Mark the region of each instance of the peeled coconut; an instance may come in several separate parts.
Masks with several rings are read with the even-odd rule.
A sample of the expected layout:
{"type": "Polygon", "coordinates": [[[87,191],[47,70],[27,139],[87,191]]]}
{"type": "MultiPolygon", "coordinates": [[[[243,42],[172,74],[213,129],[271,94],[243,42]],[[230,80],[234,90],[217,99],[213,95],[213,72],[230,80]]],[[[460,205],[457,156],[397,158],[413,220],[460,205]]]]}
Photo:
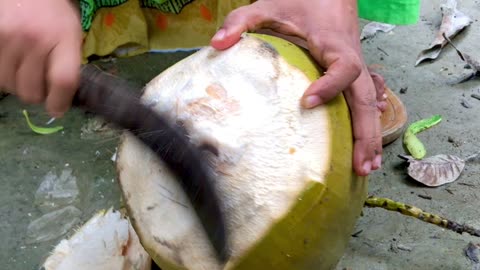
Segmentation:
{"type": "Polygon", "coordinates": [[[209,160],[216,177],[216,186],[226,215],[231,258],[226,264],[220,264],[189,201],[172,173],[134,137],[125,133],[119,148],[117,166],[120,184],[133,225],[145,249],[163,270],[184,269],[244,269],[249,270],[262,269],[332,269],[343,254],[366,197],[367,180],[356,176],[352,169],[352,133],[349,112],[343,96],[339,96],[329,103],[310,110],[301,108],[300,99],[310,83],[320,76],[321,72],[306,52],[292,43],[272,36],[248,34],[232,47],[224,51],[206,47],[169,68],[147,84],[142,99],[156,109],[169,115],[173,121],[181,122],[190,136],[192,142],[205,149],[205,158],[209,160]]]}
{"type": "Polygon", "coordinates": [[[68,239],[63,239],[54,249],[44,263],[42,269],[49,270],[151,270],[151,259],[142,246],[135,232],[128,219],[123,216],[120,212],[110,209],[107,211],[101,211],[96,214],[82,226],[68,239]]]}

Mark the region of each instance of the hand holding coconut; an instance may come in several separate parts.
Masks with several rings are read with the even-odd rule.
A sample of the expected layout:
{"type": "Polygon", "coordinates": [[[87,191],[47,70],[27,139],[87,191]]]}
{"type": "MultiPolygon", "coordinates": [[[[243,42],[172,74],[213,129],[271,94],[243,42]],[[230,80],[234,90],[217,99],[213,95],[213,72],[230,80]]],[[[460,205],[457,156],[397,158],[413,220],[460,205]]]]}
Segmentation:
{"type": "MultiPolygon", "coordinates": [[[[360,46],[357,11],[357,0],[300,0],[296,1],[282,0],[261,0],[233,11],[226,19],[223,27],[212,40],[211,45],[218,49],[225,49],[233,45],[239,40],[242,33],[248,30],[269,29],[298,44],[308,48],[316,60],[328,72],[307,89],[300,103],[306,108],[311,108],[329,101],[343,91],[351,111],[355,143],[353,162],[355,171],[359,175],[368,175],[371,171],[379,168],[381,164],[382,142],[377,101],[383,97],[383,82],[380,76],[371,76],[364,62],[360,46]]],[[[78,83],[81,54],[82,32],[78,12],[69,0],[0,0],[0,88],[16,95],[26,103],[45,103],[48,114],[59,118],[69,107],[78,83]]]]}
{"type": "Polygon", "coordinates": [[[59,117],[68,109],[73,98],[78,80],[81,57],[82,32],[78,12],[70,1],[62,0],[0,0],[0,88],[17,96],[25,103],[46,103],[46,108],[51,116],[59,117]]]}
{"type": "Polygon", "coordinates": [[[320,65],[326,69],[326,74],[307,88],[301,103],[306,108],[311,108],[329,101],[343,90],[351,112],[355,142],[354,155],[354,168],[356,173],[360,175],[367,175],[373,170],[380,168],[381,164],[382,143],[380,121],[380,109],[381,105],[377,105],[377,98],[381,102],[384,90],[383,79],[376,74],[371,76],[363,59],[360,45],[357,10],[357,0],[334,0],[330,1],[320,0],[313,1],[309,0],[290,1],[286,0],[261,0],[233,11],[226,19],[223,26],[212,39],[211,45],[218,49],[226,49],[237,42],[243,32],[264,29],[272,30],[281,36],[307,48],[320,65]]]}

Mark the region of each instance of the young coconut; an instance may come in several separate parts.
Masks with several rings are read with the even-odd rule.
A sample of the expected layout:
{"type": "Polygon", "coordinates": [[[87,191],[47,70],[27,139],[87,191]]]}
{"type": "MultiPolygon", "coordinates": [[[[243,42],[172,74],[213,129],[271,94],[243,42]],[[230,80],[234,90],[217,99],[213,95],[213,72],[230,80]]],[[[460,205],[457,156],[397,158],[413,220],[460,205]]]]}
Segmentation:
{"type": "Polygon", "coordinates": [[[157,110],[168,113],[174,121],[182,123],[192,142],[203,148],[217,179],[216,186],[226,214],[231,258],[226,264],[220,265],[198,219],[186,196],[170,171],[136,139],[128,134],[124,134],[118,153],[117,166],[120,183],[130,217],[145,249],[163,270],[184,269],[277,269],[332,269],[343,254],[366,197],[367,181],[352,172],[352,135],[349,111],[342,95],[327,104],[310,110],[300,107],[300,98],[311,82],[320,77],[320,71],[304,50],[282,39],[265,35],[247,34],[234,46],[222,52],[209,47],[204,48],[171,67],[155,78],[146,86],[143,99],[157,110]]]}
{"type": "Polygon", "coordinates": [[[151,258],[142,247],[138,238],[129,221],[122,216],[120,212],[111,210],[106,211],[102,211],[96,214],[71,237],[63,240],[56,246],[52,253],[45,261],[42,269],[47,270],[151,270],[151,258]]]}

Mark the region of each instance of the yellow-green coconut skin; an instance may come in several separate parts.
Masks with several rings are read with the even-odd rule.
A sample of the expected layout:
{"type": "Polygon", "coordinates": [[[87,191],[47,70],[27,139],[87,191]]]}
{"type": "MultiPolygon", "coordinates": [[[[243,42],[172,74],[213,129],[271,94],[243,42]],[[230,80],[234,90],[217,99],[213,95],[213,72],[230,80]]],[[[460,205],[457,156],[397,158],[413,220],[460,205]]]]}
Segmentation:
{"type": "MultiPolygon", "coordinates": [[[[228,263],[223,269],[236,270],[312,270],[333,269],[343,255],[357,220],[360,214],[367,196],[367,178],[357,176],[353,171],[352,165],[353,145],[351,122],[348,108],[343,95],[339,95],[327,104],[321,106],[326,106],[328,113],[328,132],[324,132],[331,142],[327,152],[318,153],[318,160],[329,159],[330,168],[321,181],[311,179],[286,215],[270,227],[270,231],[251,248],[238,259],[228,263]]],[[[301,70],[312,82],[321,76],[321,70],[305,50],[285,40],[272,36],[256,34],[248,34],[248,36],[258,38],[272,46],[289,64],[301,70]]],[[[148,239],[149,236],[137,230],[139,236],[147,251],[157,263],[165,270],[186,269],[158,252],[148,239]]],[[[123,189],[125,200],[130,213],[137,213],[129,204],[130,191],[123,189]]],[[[132,221],[135,228],[138,227],[139,218],[134,216],[132,221]]],[[[120,183],[125,180],[120,173],[120,183]]],[[[120,146],[119,154],[122,155],[120,146]]]]}
{"type": "MultiPolygon", "coordinates": [[[[367,196],[367,178],[358,176],[353,173],[352,161],[353,149],[353,140],[351,128],[351,120],[346,102],[342,94],[326,104],[330,113],[330,121],[331,135],[336,137],[331,145],[331,169],[325,180],[325,184],[313,181],[310,185],[298,199],[298,203],[281,222],[273,226],[269,237],[264,239],[232,269],[238,270],[269,269],[285,270],[302,269],[332,269],[338,263],[346,248],[356,221],[360,214],[367,196]]],[[[299,47],[276,37],[265,35],[254,34],[274,47],[283,57],[287,62],[303,71],[313,81],[321,76],[321,70],[307,52],[299,47]]]]}

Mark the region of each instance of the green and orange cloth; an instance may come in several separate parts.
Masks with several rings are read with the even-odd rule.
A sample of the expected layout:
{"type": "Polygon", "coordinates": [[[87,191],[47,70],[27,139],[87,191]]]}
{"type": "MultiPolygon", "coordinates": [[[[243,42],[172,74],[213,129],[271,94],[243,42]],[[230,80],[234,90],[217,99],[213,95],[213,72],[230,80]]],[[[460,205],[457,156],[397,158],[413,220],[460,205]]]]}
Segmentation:
{"type": "Polygon", "coordinates": [[[198,0],[190,1],[180,0],[176,1],[154,0],[149,1],[129,0],[106,1],[82,0],[81,6],[82,10],[82,25],[84,29],[84,35],[83,57],[85,62],[92,55],[104,56],[113,54],[117,56],[130,56],[150,51],[157,51],[191,49],[208,45],[211,38],[222,24],[223,20],[230,11],[241,6],[249,4],[251,0],[198,0]],[[176,5],[167,6],[171,2],[176,2],[176,5]],[[85,2],[95,3],[93,7],[85,2]],[[87,5],[89,12],[85,12],[87,5]],[[154,6],[152,2],[158,2],[154,6]]]}
{"type": "MultiPolygon", "coordinates": [[[[84,31],[88,31],[90,28],[94,17],[97,10],[103,7],[112,7],[117,6],[124,3],[129,0],[80,0],[81,13],[82,19],[82,27],[84,31]]],[[[170,13],[179,14],[183,7],[194,0],[178,0],[174,1],[170,0],[140,0],[140,6],[148,8],[154,8],[159,10],[163,12],[170,13]]]]}
{"type": "MultiPolygon", "coordinates": [[[[80,0],[80,4],[84,34],[83,58],[85,63],[91,55],[104,56],[108,55],[125,56],[131,56],[150,51],[160,51],[192,49],[208,45],[211,38],[222,24],[225,17],[232,10],[251,3],[251,0],[80,0]]],[[[358,0],[359,16],[365,19],[394,24],[411,24],[416,22],[419,16],[420,0],[358,0]]]]}

